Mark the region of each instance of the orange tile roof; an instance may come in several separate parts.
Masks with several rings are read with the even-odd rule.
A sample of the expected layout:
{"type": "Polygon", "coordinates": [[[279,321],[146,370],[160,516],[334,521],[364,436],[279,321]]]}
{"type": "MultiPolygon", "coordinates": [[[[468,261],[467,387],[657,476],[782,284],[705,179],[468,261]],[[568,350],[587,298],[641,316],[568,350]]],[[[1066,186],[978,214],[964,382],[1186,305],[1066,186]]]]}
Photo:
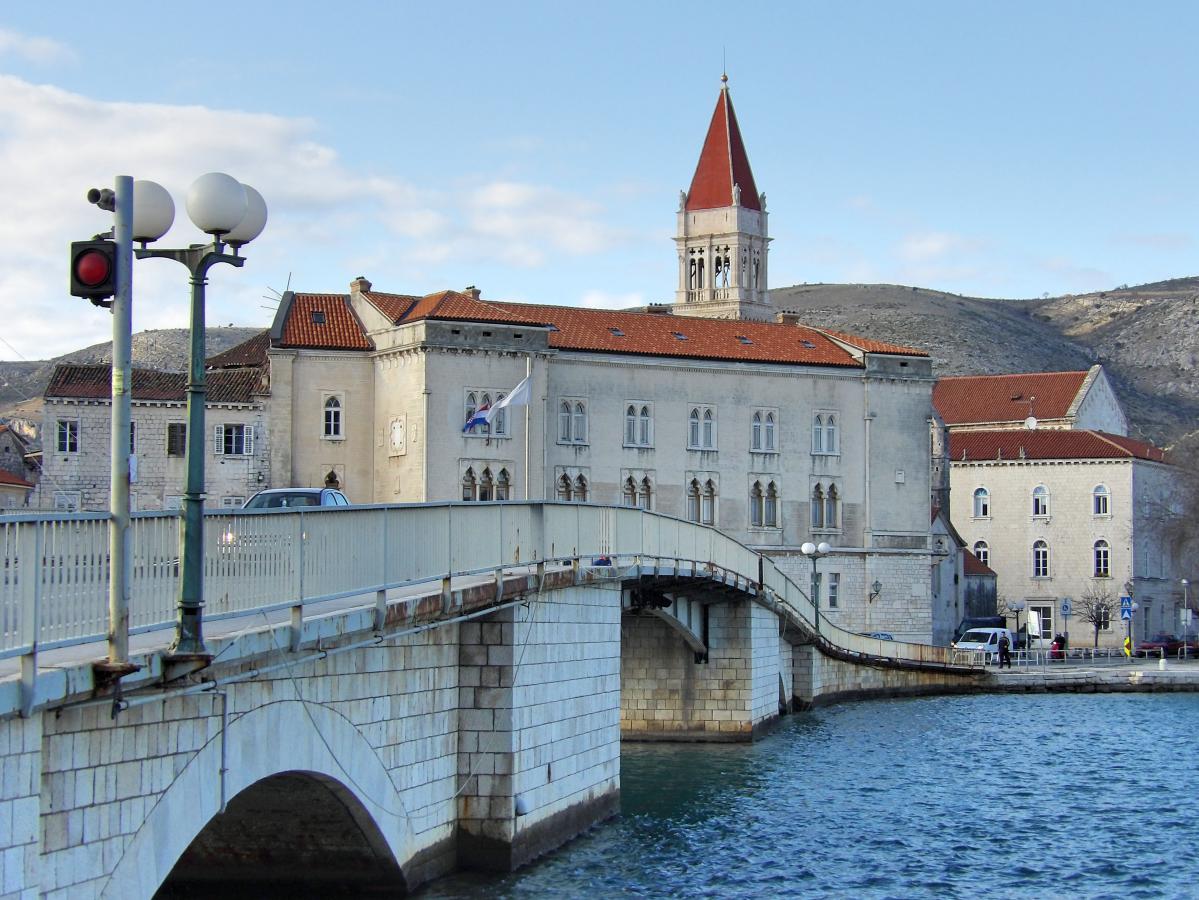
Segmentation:
{"type": "Polygon", "coordinates": [[[1017,429],[951,432],[949,440],[950,462],[980,462],[1001,460],[1116,459],[1136,458],[1164,463],[1164,451],[1146,442],[1096,431],[1052,429],[1037,430],[1017,429]]]}
{"type": "Polygon", "coordinates": [[[936,384],[933,395],[934,407],[948,426],[976,424],[1022,422],[1031,414],[1040,419],[1062,418],[1067,415],[1088,375],[1088,371],[1069,371],[986,376],[966,376],[942,378],[936,384]]]}
{"type": "Polygon", "coordinates": [[[373,348],[361,324],[350,307],[347,296],[335,294],[305,294],[295,293],[277,346],[293,348],[310,348],[348,350],[368,350],[373,348]]]}
{"type": "Polygon", "coordinates": [[[726,83],[722,86],[685,204],[686,210],[696,210],[727,207],[733,205],[733,186],[739,185],[741,207],[757,210],[761,209],[760,200],[726,83]]]}
{"type": "Polygon", "coordinates": [[[968,576],[973,575],[988,575],[995,576],[996,572],[983,563],[969,550],[963,550],[963,574],[968,576]]]}
{"type": "Polygon", "coordinates": [[[382,313],[390,319],[393,324],[401,320],[407,313],[421,298],[413,295],[402,295],[371,291],[364,291],[362,295],[382,313]]]}
{"type": "Polygon", "coordinates": [[[0,485],[8,485],[27,488],[33,488],[33,484],[4,469],[0,469],[0,485]]]}
{"type": "Polygon", "coordinates": [[[208,358],[205,363],[206,368],[232,368],[250,366],[259,366],[265,364],[267,360],[267,350],[269,346],[269,330],[264,330],[258,334],[235,346],[221,353],[208,358]]]}
{"type": "MultiPolygon", "coordinates": [[[[396,325],[425,320],[463,321],[550,328],[549,345],[557,349],[684,358],[853,367],[861,367],[861,362],[821,330],[793,325],[521,303],[485,301],[456,291],[444,291],[418,298],[369,292],[363,296],[387,314],[397,310],[396,325]]],[[[837,333],[837,339],[870,352],[927,357],[924,351],[837,333]]],[[[305,315],[315,298],[329,296],[297,294],[283,332],[288,336],[292,317],[305,315]]]]}
{"type": "Polygon", "coordinates": [[[823,333],[840,340],[866,352],[886,354],[928,357],[928,352],[917,348],[901,345],[892,344],[827,329],[820,329],[823,333]]]}

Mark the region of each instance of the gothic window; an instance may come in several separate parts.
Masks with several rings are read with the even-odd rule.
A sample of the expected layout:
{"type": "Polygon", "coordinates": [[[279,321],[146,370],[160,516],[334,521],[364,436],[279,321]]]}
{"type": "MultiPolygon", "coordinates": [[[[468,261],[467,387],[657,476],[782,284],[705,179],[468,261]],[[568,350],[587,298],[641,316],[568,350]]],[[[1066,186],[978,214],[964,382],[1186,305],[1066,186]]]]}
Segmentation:
{"type": "MultiPolygon", "coordinates": [[[[495,435],[500,436],[507,435],[508,431],[507,426],[507,408],[496,411],[492,424],[491,429],[495,435]]],[[[495,397],[496,404],[503,399],[505,395],[504,393],[497,393],[495,397]]]]}
{"type": "Polygon", "coordinates": [[[1033,565],[1032,574],[1034,578],[1045,578],[1049,577],[1049,548],[1047,543],[1042,540],[1037,540],[1033,546],[1033,565]]]}
{"type": "Polygon", "coordinates": [[[635,480],[631,476],[625,479],[623,494],[623,505],[629,507],[633,507],[637,506],[637,492],[635,480]]]}
{"type": "Polygon", "coordinates": [[[839,494],[836,485],[830,483],[825,500],[825,506],[824,527],[830,529],[837,529],[839,519],[838,512],[838,506],[839,494]]]}
{"type": "Polygon", "coordinates": [[[701,491],[699,481],[693,478],[688,486],[687,495],[687,519],[692,522],[701,522],[701,509],[700,505],[701,491]]]}
{"type": "Polygon", "coordinates": [[[1035,517],[1045,517],[1049,515],[1049,493],[1046,487],[1042,485],[1038,485],[1032,492],[1032,515],[1035,517]]]}
{"type": "Polygon", "coordinates": [[[576,443],[586,443],[587,439],[587,421],[585,404],[578,400],[575,404],[573,418],[573,441],[576,443]]]}
{"type": "Polygon", "coordinates": [[[701,511],[700,520],[702,524],[709,525],[714,525],[715,515],[716,489],[713,481],[709,479],[704,484],[701,500],[701,511]]]}
{"type": "Polygon", "coordinates": [[[338,397],[332,395],[326,399],[324,406],[323,433],[324,438],[334,439],[342,437],[342,406],[338,397]]]}
{"type": "Polygon", "coordinates": [[[750,493],[750,524],[754,527],[761,527],[763,524],[763,503],[764,501],[762,488],[760,482],[755,482],[752,487],[750,493]]]}
{"type": "Polygon", "coordinates": [[[759,451],[763,449],[762,425],[762,418],[761,413],[755,412],[752,419],[751,434],[751,449],[755,451],[759,451]]]}
{"type": "Polygon", "coordinates": [[[979,487],[974,491],[973,498],[973,518],[990,518],[990,503],[989,490],[984,487],[979,487]]]}
{"type": "Polygon", "coordinates": [[[630,405],[626,407],[625,420],[625,445],[634,447],[637,443],[637,411],[635,405],[630,405]]]}
{"type": "Polygon", "coordinates": [[[641,482],[637,505],[642,509],[647,510],[652,510],[652,487],[649,477],[644,477],[641,482]]]}
{"type": "Polygon", "coordinates": [[[753,270],[753,289],[760,289],[760,270],[761,260],[759,251],[754,251],[753,270]]]}
{"type": "Polygon", "coordinates": [[[779,508],[777,487],[772,480],[767,487],[765,498],[765,504],[763,520],[764,526],[772,528],[779,527],[780,522],[779,517],[779,508]]]}
{"type": "Polygon", "coordinates": [[[824,438],[823,417],[820,415],[816,415],[813,420],[812,433],[812,453],[819,454],[824,452],[824,438]]]}
{"type": "Polygon", "coordinates": [[[773,452],[776,448],[776,429],[775,416],[773,412],[767,412],[764,424],[764,445],[763,449],[768,452],[773,452]]]}
{"type": "Polygon", "coordinates": [[[630,447],[652,447],[652,418],[649,406],[629,403],[625,411],[625,426],[624,445],[630,447]]]}
{"type": "Polygon", "coordinates": [[[478,497],[479,501],[489,501],[493,499],[493,490],[494,486],[492,474],[489,468],[484,468],[479,484],[478,497]]]}
{"type": "Polygon", "coordinates": [[[647,447],[652,446],[652,419],[649,406],[644,404],[639,411],[639,421],[638,442],[640,446],[647,447]]]}
{"type": "Polygon", "coordinates": [[[581,473],[575,480],[574,487],[574,500],[580,502],[586,502],[588,498],[588,487],[586,479],[581,473]]]}
{"type": "Polygon", "coordinates": [[[832,414],[826,416],[825,423],[824,452],[828,454],[836,454],[838,451],[838,440],[836,416],[832,414]]]}
{"type": "Polygon", "coordinates": [[[1096,516],[1106,516],[1110,514],[1110,493],[1108,488],[1104,485],[1100,484],[1095,487],[1092,494],[1093,500],[1093,514],[1096,516]]]}
{"type": "Polygon", "coordinates": [[[571,404],[567,401],[561,401],[559,409],[559,443],[570,443],[572,431],[571,426],[571,404]]]}
{"type": "Polygon", "coordinates": [[[1095,542],[1093,549],[1094,551],[1094,577],[1099,578],[1107,578],[1111,576],[1110,567],[1110,548],[1108,542],[1102,539],[1095,542]]]}
{"type": "Polygon", "coordinates": [[[584,400],[561,400],[559,408],[559,443],[578,444],[587,444],[587,407],[584,400]]]}
{"type": "MultiPolygon", "coordinates": [[[[696,449],[700,448],[700,413],[698,408],[693,408],[690,413],[689,420],[688,443],[688,447],[696,449]]],[[[60,434],[61,432],[61,422],[60,424],[60,434]]]]}
{"type": "Polygon", "coordinates": [[[462,501],[471,501],[475,500],[477,487],[475,475],[472,468],[468,467],[462,478],[462,501]]]}
{"type": "Polygon", "coordinates": [[[980,540],[975,543],[973,547],[973,553],[982,565],[989,566],[989,547],[986,542],[980,540]]]}
{"type": "Polygon", "coordinates": [[[557,485],[557,498],[561,501],[570,501],[572,498],[572,484],[568,475],[564,474],[559,478],[557,485]]]}
{"type": "Polygon", "coordinates": [[[505,501],[510,499],[510,478],[507,469],[501,469],[497,478],[495,488],[495,499],[498,501],[505,501]]]}
{"type": "Polygon", "coordinates": [[[710,409],[704,411],[703,419],[702,445],[704,449],[713,449],[715,446],[715,419],[712,410],[710,409]]]}
{"type": "Polygon", "coordinates": [[[810,513],[811,527],[815,529],[824,528],[824,522],[825,496],[821,485],[818,482],[813,489],[810,502],[810,513]]]}

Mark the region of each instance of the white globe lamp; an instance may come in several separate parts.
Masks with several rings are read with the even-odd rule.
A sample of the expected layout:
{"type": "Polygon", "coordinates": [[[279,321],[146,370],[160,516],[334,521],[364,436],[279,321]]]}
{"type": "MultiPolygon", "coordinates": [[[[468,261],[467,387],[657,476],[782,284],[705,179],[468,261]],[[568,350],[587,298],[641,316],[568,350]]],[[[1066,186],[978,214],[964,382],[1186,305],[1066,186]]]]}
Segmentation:
{"type": "Polygon", "coordinates": [[[268,215],[265,202],[261,194],[251,186],[242,184],[247,203],[247,211],[239,224],[225,235],[225,242],[236,248],[248,243],[260,235],[265,227],[268,215]]]}
{"type": "Polygon", "coordinates": [[[246,193],[242,185],[235,179],[225,173],[208,173],[198,178],[190,187],[187,194],[186,207],[189,218],[203,232],[216,236],[227,234],[237,227],[246,215],[248,207],[246,193]]]}
{"type": "Polygon", "coordinates": [[[132,241],[144,243],[156,241],[168,231],[173,223],[175,212],[174,202],[165,188],[155,182],[146,180],[136,180],[133,185],[133,206],[132,241]]]}

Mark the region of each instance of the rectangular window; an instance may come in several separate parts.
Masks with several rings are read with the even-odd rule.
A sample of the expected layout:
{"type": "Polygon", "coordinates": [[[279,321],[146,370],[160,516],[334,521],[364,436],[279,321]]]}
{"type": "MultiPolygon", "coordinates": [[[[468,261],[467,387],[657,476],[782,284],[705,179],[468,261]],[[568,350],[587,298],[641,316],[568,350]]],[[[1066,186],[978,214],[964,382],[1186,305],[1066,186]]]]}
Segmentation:
{"type": "Polygon", "coordinates": [[[214,426],[214,454],[219,455],[250,456],[254,451],[254,426],[232,423],[214,426]]]}
{"type": "Polygon", "coordinates": [[[245,503],[245,496],[226,496],[221,498],[221,507],[225,509],[240,509],[245,503]]]}
{"type": "Polygon", "coordinates": [[[343,405],[341,397],[337,395],[330,395],[325,398],[323,406],[323,429],[322,436],[326,439],[336,440],[343,438],[343,405]]]}
{"type": "Polygon", "coordinates": [[[186,454],[186,441],[187,427],[185,423],[168,423],[167,430],[166,444],[168,457],[184,457],[186,454]]]}
{"type": "Polygon", "coordinates": [[[57,451],[61,453],[77,453],[79,449],[80,424],[78,419],[58,419],[57,424],[57,451]]]}
{"type": "Polygon", "coordinates": [[[1039,604],[1029,604],[1028,608],[1031,613],[1035,613],[1039,623],[1039,632],[1032,634],[1033,637],[1038,637],[1048,640],[1053,638],[1053,606],[1048,604],[1043,605],[1039,604]]]}
{"type": "Polygon", "coordinates": [[[840,573],[829,573],[829,578],[827,596],[829,609],[837,608],[839,603],[839,593],[840,573]]]}
{"type": "Polygon", "coordinates": [[[79,510],[81,506],[81,492],[77,491],[54,491],[54,507],[55,511],[68,512],[75,512],[79,510]]]}
{"type": "Polygon", "coordinates": [[[1107,631],[1111,630],[1111,609],[1105,606],[1097,610],[1098,626],[1102,630],[1107,631]]]}

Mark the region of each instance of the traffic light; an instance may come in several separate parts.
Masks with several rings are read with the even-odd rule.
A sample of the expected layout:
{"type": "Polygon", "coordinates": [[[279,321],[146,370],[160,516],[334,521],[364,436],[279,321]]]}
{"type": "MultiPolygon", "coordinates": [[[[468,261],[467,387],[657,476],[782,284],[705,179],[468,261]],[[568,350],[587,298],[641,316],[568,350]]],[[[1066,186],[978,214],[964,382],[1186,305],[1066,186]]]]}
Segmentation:
{"type": "Polygon", "coordinates": [[[116,243],[110,240],[75,241],[71,245],[70,272],[70,292],[72,296],[87,298],[95,305],[106,306],[112,305],[103,301],[114,296],[116,289],[116,243]]]}

